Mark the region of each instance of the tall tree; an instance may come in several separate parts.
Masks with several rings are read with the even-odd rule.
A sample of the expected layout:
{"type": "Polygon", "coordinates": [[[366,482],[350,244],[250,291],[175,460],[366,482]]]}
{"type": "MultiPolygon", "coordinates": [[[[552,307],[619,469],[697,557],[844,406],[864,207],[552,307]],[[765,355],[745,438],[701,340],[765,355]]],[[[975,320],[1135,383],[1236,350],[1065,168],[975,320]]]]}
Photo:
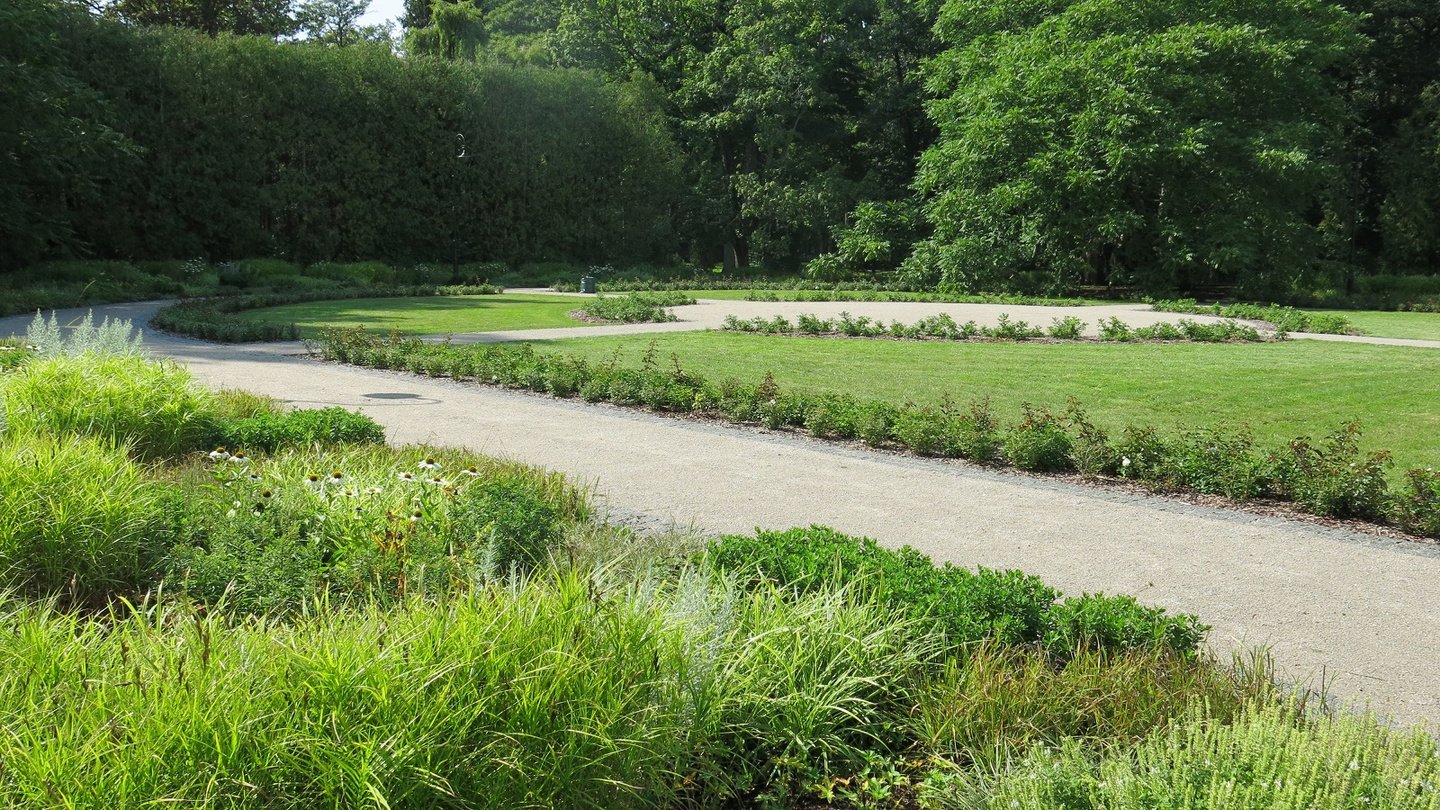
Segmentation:
{"type": "Polygon", "coordinates": [[[391,35],[387,26],[361,25],[360,21],[368,10],[371,0],[302,0],[296,15],[299,29],[305,33],[307,41],[336,46],[344,46],[362,42],[388,42],[391,35]]]}
{"type": "Polygon", "coordinates": [[[964,287],[1064,287],[1076,281],[1138,284],[1154,291],[1238,281],[1255,293],[1289,285],[1322,256],[1322,202],[1335,186],[1344,107],[1330,72],[1364,45],[1352,14],[1319,0],[1046,0],[1001,4],[985,0],[947,0],[937,31],[951,46],[930,67],[930,88],[938,98],[931,106],[941,137],[924,155],[917,180],[935,238],[918,246],[909,268],[915,280],[964,287]]]}
{"type": "Polygon", "coordinates": [[[294,33],[297,29],[292,0],[117,0],[104,8],[105,12],[127,22],[142,25],[163,25],[198,30],[213,38],[222,33],[276,37],[294,33]]]}
{"type": "Polygon", "coordinates": [[[689,157],[691,182],[698,192],[689,209],[690,229],[698,238],[697,259],[741,266],[751,261],[792,268],[831,246],[831,230],[859,201],[904,196],[913,157],[929,138],[920,100],[919,64],[932,51],[927,4],[921,0],[565,0],[556,47],[564,63],[601,69],[615,78],[646,75],[664,95],[670,120],[689,157]]]}

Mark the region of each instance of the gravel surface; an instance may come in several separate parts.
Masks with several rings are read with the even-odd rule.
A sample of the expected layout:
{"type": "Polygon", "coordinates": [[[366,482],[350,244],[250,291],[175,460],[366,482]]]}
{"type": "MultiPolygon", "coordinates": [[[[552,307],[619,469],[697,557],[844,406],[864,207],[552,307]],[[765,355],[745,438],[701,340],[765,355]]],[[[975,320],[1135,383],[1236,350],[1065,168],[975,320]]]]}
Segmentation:
{"type": "MultiPolygon", "coordinates": [[[[207,384],[272,394],[299,406],[356,406],[386,425],[391,441],[451,444],[559,470],[598,488],[604,505],[628,524],[652,528],[695,526],[718,532],[822,523],[893,544],[909,543],[936,558],[968,566],[1017,567],[1043,577],[1067,592],[1131,593],[1145,602],[1197,613],[1214,627],[1210,642],[1221,652],[1268,644],[1284,677],[1326,685],[1338,697],[1374,708],[1401,723],[1423,721],[1440,730],[1440,548],[1372,533],[1128,492],[990,471],[948,461],[920,459],[813,441],[796,435],[729,427],[323,362],[275,353],[262,346],[223,346],[153,334],[146,337],[153,351],[186,363],[207,384]]],[[[117,315],[142,321],[156,306],[95,307],[97,316],[117,315]]],[[[0,320],[0,334],[23,328],[28,319],[0,320]]]]}

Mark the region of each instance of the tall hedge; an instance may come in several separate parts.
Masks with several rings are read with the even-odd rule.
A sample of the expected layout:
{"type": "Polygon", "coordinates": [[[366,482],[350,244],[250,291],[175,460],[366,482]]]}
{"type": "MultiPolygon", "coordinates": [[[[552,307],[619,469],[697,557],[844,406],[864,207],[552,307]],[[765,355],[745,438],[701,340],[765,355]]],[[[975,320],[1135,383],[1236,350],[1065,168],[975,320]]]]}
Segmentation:
{"type": "MultiPolygon", "coordinates": [[[[352,258],[404,260],[645,260],[674,250],[669,222],[677,154],[648,91],[641,85],[609,82],[579,71],[528,70],[396,57],[380,46],[334,48],[248,37],[210,37],[179,30],[134,28],[70,14],[62,37],[66,70],[101,98],[86,114],[124,136],[140,152],[137,159],[108,162],[94,177],[100,193],[70,200],[65,215],[75,238],[99,257],[150,258],[277,256],[304,262],[352,258]]],[[[64,240],[14,242],[7,232],[0,243],[26,246],[24,251],[0,248],[0,264],[17,264],[68,248],[64,240]]]]}

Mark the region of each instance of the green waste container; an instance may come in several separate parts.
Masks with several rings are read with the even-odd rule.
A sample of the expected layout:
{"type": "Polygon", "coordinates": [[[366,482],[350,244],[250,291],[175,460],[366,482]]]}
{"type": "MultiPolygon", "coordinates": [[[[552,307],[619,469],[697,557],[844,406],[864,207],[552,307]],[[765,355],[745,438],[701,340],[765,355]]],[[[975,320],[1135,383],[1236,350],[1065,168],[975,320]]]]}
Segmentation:
{"type": "Polygon", "coordinates": [[[597,283],[597,276],[587,274],[580,279],[580,293],[591,294],[596,293],[597,283]]]}

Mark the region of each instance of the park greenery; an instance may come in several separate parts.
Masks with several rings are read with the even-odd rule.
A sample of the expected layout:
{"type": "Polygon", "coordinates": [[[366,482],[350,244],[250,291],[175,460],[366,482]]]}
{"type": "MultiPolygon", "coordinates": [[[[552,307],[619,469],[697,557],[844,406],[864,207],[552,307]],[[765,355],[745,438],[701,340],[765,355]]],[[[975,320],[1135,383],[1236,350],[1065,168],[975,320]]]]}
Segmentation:
{"type": "MultiPolygon", "coordinates": [[[[1085,321],[1075,316],[1055,317],[1049,326],[1042,327],[1001,314],[995,326],[981,326],[972,321],[958,323],[947,313],[924,317],[908,324],[895,320],[887,325],[881,320],[842,312],[837,318],[823,318],[810,314],[800,314],[793,323],[783,316],[759,317],[747,320],[728,315],[722,329],[730,331],[777,335],[838,336],[864,338],[1019,341],[1044,339],[1057,340],[1079,340],[1084,338],[1087,328],[1085,321]]],[[[1098,340],[1114,342],[1184,341],[1212,343],[1235,342],[1258,342],[1266,339],[1256,328],[1232,320],[1204,323],[1183,319],[1174,323],[1164,322],[1142,327],[1131,327],[1113,315],[1109,320],[1097,321],[1098,340]]]]}
{"type": "Polygon", "coordinates": [[[4,7],[0,59],[13,66],[0,97],[8,116],[0,137],[9,168],[0,182],[0,272],[79,255],[142,262],[263,257],[297,261],[648,263],[892,282],[917,290],[1066,293],[1081,285],[1163,294],[1227,290],[1242,298],[1338,308],[1435,308],[1440,251],[1440,65],[1440,10],[1416,0],[1167,0],[1139,5],[1103,0],[1059,0],[1014,6],[978,0],[762,3],[757,0],[411,0],[392,39],[359,27],[357,0],[237,0],[200,4],[171,0],[117,0],[88,6],[63,0],[15,0],[4,7]]]}
{"type": "Polygon", "coordinates": [[[1217,807],[1220,796],[1264,796],[1268,807],[1354,806],[1363,799],[1398,808],[1433,808],[1440,799],[1440,754],[1431,738],[1337,711],[1313,692],[1279,683],[1264,656],[1220,662],[1206,649],[1202,619],[1147,606],[1126,595],[1063,594],[1026,573],[939,565],[911,547],[894,549],[818,526],[709,538],[644,534],[602,521],[585,490],[550,472],[446,448],[387,446],[375,421],[341,409],[287,411],[265,396],[201,389],[180,366],[143,356],[128,323],[82,323],[70,333],[39,319],[23,344],[0,350],[0,487],[0,616],[0,653],[13,677],[0,679],[0,800],[6,804],[129,807],[163,803],[266,808],[291,806],[806,807],[886,808],[1147,806],[1145,796],[1172,796],[1175,808],[1217,807]]]}
{"type": "MultiPolygon", "coordinates": [[[[1013,417],[998,412],[983,394],[964,403],[947,394],[940,402],[892,401],[854,384],[871,378],[847,361],[827,388],[780,385],[773,374],[713,377],[683,366],[677,353],[663,361],[653,342],[637,364],[625,364],[617,351],[589,359],[570,353],[537,351],[533,345],[452,345],[376,335],[359,328],[327,331],[320,343],[321,356],[338,361],[529,390],[553,395],[783,429],[803,430],[818,438],[859,441],[873,447],[895,447],[926,456],[949,457],[1043,473],[1070,473],[1128,481],[1158,491],[1219,495],[1238,501],[1261,499],[1287,501],[1314,515],[1386,523],[1418,535],[1434,536],[1440,521],[1440,471],[1418,465],[1404,470],[1392,485],[1394,456],[1389,450],[1362,448],[1363,425],[1357,420],[1335,424],[1333,411],[1325,409],[1326,427],[1321,435],[1284,435],[1275,443],[1258,442],[1249,426],[1211,422],[1182,429],[1142,422],[1108,428],[1096,421],[1072,395],[1056,410],[1022,398],[1013,417]]],[[[920,370],[926,391],[934,395],[934,379],[920,370]]],[[[747,345],[741,352],[752,365],[759,353],[747,345]]],[[[1421,439],[1401,445],[1406,454],[1415,452],[1421,439]]],[[[1171,394],[1192,401],[1192,392],[1176,391],[1171,394]]],[[[1033,347],[1045,352],[1061,348],[1054,345],[1033,347]]],[[[808,341],[833,346],[841,341],[808,341]]],[[[1014,373],[1004,379],[1013,388],[1014,373]]]]}

